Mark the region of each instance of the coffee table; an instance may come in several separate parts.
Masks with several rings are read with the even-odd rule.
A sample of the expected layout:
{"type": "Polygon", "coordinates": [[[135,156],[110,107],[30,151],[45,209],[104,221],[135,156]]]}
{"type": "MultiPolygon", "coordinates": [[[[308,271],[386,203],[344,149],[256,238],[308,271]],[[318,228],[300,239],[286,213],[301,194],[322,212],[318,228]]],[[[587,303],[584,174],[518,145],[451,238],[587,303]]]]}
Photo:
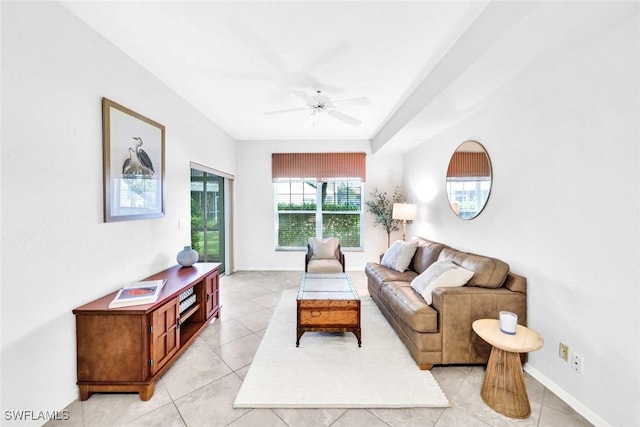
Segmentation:
{"type": "Polygon", "coordinates": [[[297,297],[297,332],[296,347],[299,347],[300,339],[305,332],[351,332],[356,336],[359,348],[361,344],[361,302],[359,296],[355,290],[348,274],[343,273],[329,274],[314,274],[304,273],[302,278],[300,287],[297,297]]]}
{"type": "Polygon", "coordinates": [[[473,322],[472,328],[482,339],[492,345],[492,350],[488,362],[484,380],[481,391],[481,396],[485,403],[497,412],[512,418],[527,418],[531,411],[519,354],[540,349],[544,343],[542,337],[535,331],[521,325],[517,325],[516,335],[506,334],[500,331],[498,319],[481,319],[473,322]]]}

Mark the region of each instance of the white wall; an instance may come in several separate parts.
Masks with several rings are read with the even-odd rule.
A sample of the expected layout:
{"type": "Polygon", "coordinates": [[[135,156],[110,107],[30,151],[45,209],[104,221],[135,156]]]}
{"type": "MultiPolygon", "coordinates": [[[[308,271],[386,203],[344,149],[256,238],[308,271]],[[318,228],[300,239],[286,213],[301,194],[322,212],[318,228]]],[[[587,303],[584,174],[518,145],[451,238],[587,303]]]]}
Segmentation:
{"type": "Polygon", "coordinates": [[[137,280],[175,264],[175,255],[190,240],[189,227],[178,230],[178,219],[190,224],[190,160],[231,174],[235,173],[235,146],[233,140],[164,85],[58,4],[48,3],[12,3],[2,2],[2,252],[2,396],[3,424],[5,410],[59,410],[77,397],[76,374],[75,324],[72,309],[118,288],[128,281],[137,280]],[[158,219],[113,223],[102,223],[102,172],[101,99],[103,95],[166,126],[166,217],[158,219]]]}
{"type": "MultiPolygon", "coordinates": [[[[237,176],[235,182],[235,270],[299,270],[304,268],[304,251],[275,251],[274,208],[274,192],[271,176],[271,153],[278,152],[366,152],[367,181],[364,186],[366,200],[374,186],[391,193],[396,185],[401,185],[401,155],[371,155],[369,141],[239,141],[237,145],[237,176]]],[[[378,260],[378,254],[387,248],[387,238],[386,231],[379,227],[373,228],[374,221],[372,216],[365,211],[363,238],[364,251],[356,252],[345,252],[346,270],[363,270],[367,261],[378,260]]],[[[393,233],[392,240],[402,237],[399,233],[393,233]]]]}
{"type": "MultiPolygon", "coordinates": [[[[454,247],[505,259],[514,271],[528,278],[529,326],[540,332],[546,342],[542,350],[530,354],[527,370],[598,425],[640,426],[640,370],[638,362],[640,331],[639,210],[640,66],[638,9],[629,4],[632,13],[613,27],[577,42],[569,52],[546,58],[518,76],[497,95],[466,118],[403,156],[404,181],[411,200],[420,203],[419,220],[410,228],[411,233],[446,242],[454,247]],[[487,147],[494,170],[493,187],[487,208],[473,221],[457,219],[449,209],[443,180],[450,157],[458,143],[475,138],[487,147]],[[584,375],[579,375],[557,356],[560,340],[584,358],[584,375]]],[[[572,20],[571,14],[565,15],[566,23],[572,20]]],[[[583,9],[586,3],[573,3],[583,9]]]]}

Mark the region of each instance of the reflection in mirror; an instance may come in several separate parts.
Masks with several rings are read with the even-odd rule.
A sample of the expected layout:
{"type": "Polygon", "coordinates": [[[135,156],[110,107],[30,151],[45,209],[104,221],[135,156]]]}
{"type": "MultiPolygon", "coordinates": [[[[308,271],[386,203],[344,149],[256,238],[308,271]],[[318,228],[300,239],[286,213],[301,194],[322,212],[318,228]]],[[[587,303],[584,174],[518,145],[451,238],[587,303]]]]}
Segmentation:
{"type": "Polygon", "coordinates": [[[488,154],[482,144],[476,141],[466,141],[459,145],[452,156],[448,167],[446,180],[447,194],[451,208],[456,215],[462,219],[472,219],[479,215],[488,201],[492,182],[492,170],[488,154]]]}

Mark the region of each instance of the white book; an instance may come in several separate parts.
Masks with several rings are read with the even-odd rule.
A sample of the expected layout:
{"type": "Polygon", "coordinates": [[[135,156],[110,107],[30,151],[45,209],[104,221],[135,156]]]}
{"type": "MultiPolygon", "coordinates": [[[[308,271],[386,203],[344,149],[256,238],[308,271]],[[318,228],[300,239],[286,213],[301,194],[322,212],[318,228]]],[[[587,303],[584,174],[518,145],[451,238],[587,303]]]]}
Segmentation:
{"type": "Polygon", "coordinates": [[[156,302],[166,282],[166,279],[162,279],[158,280],[154,280],[134,282],[127,285],[119,291],[113,301],[109,304],[108,308],[116,308],[137,305],[151,304],[156,302]]]}

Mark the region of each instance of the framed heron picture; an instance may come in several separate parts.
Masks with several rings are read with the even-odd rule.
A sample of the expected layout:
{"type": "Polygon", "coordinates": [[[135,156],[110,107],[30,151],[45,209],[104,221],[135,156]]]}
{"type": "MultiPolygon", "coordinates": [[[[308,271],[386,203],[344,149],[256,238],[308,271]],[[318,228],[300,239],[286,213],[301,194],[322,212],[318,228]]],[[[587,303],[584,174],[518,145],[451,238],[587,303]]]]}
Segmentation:
{"type": "Polygon", "coordinates": [[[109,222],[164,217],[165,171],[165,127],[158,123],[106,98],[102,98],[103,130],[104,211],[104,221],[109,222]]]}

